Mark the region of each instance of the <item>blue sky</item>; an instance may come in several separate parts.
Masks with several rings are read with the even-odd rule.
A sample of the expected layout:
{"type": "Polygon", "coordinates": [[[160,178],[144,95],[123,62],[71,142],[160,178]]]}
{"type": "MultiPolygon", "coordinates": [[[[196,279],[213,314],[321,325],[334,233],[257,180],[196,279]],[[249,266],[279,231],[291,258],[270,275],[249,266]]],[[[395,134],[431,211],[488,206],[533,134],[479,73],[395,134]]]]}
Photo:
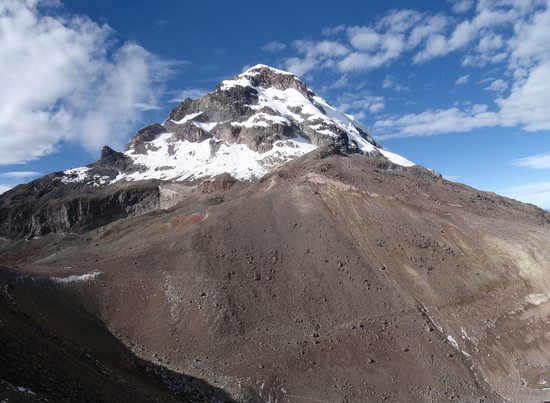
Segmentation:
{"type": "Polygon", "coordinates": [[[247,66],[263,62],[293,72],[335,106],[359,117],[385,147],[457,181],[550,208],[550,1],[526,0],[392,1],[378,2],[204,1],[53,0],[4,0],[0,6],[0,88],[6,89],[0,95],[0,191],[48,172],[84,165],[96,160],[104,143],[120,150],[136,130],[153,121],[163,121],[172,107],[187,96],[199,96],[223,80],[241,72],[247,66]]]}

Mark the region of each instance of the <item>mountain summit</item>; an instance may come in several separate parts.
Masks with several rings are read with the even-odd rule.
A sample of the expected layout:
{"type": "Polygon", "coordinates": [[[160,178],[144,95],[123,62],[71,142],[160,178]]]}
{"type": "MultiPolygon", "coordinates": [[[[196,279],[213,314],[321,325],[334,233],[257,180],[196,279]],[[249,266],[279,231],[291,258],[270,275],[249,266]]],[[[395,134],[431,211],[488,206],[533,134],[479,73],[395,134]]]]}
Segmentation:
{"type": "Polygon", "coordinates": [[[324,145],[333,145],[351,152],[380,154],[393,163],[405,166],[415,165],[406,159],[383,149],[369,134],[367,128],[351,116],[337,110],[322,98],[318,96],[293,74],[261,64],[255,66],[236,76],[217,85],[215,90],[196,100],[188,98],[173,109],[164,124],[154,123],[138,131],[128,143],[123,154],[111,151],[98,162],[89,166],[66,170],[62,182],[83,182],[95,185],[149,179],[188,181],[212,177],[226,172],[239,180],[250,180],[260,178],[277,166],[324,145]]]}

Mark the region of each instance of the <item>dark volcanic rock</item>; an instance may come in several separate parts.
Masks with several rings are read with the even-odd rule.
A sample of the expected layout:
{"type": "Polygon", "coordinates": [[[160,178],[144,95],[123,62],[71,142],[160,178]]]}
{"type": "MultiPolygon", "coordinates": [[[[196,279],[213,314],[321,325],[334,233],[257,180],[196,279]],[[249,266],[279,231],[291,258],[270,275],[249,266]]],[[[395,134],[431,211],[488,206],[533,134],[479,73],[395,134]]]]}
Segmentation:
{"type": "Polygon", "coordinates": [[[204,130],[197,126],[191,121],[186,122],[182,124],[176,124],[169,120],[164,124],[164,126],[167,132],[173,133],[172,140],[174,141],[178,141],[201,142],[207,139],[212,137],[212,135],[204,130]]]}
{"type": "Polygon", "coordinates": [[[81,233],[127,216],[158,208],[160,201],[159,189],[155,183],[129,183],[103,188],[86,187],[79,184],[68,184],[61,182],[62,175],[52,174],[34,181],[28,184],[18,186],[5,193],[0,200],[0,236],[11,239],[24,238],[30,238],[56,232],[74,232],[81,233]]]}
{"type": "Polygon", "coordinates": [[[136,153],[145,153],[146,151],[143,146],[145,142],[149,142],[155,139],[158,135],[166,132],[166,129],[162,125],[158,123],[154,123],[141,129],[135,134],[127,145],[126,144],[125,150],[134,149],[136,153]]]}
{"type": "Polygon", "coordinates": [[[119,171],[129,172],[133,170],[134,164],[130,158],[124,154],[116,151],[107,146],[104,146],[101,153],[101,157],[98,161],[88,166],[93,169],[92,174],[107,175],[115,173],[118,174],[119,171]]]}

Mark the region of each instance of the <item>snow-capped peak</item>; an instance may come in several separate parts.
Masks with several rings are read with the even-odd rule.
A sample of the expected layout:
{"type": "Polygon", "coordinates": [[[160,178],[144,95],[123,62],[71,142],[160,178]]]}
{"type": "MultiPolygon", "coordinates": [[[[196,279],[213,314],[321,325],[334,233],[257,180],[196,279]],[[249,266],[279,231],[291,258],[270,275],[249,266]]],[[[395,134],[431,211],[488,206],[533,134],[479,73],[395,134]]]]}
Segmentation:
{"type": "Polygon", "coordinates": [[[66,171],[67,176],[64,181],[88,181],[94,184],[110,183],[122,180],[159,179],[168,180],[192,180],[210,177],[223,173],[228,173],[241,180],[259,178],[274,168],[322,145],[330,144],[364,153],[369,153],[376,150],[391,161],[400,165],[409,166],[414,164],[402,157],[384,150],[369,134],[365,126],[356,121],[353,117],[337,110],[322,98],[318,96],[293,74],[266,65],[258,64],[231,79],[222,81],[214,91],[197,100],[187,99],[172,110],[168,119],[162,124],[154,124],[140,130],[129,142],[124,153],[117,153],[116,164],[109,170],[108,164],[102,164],[100,173],[96,169],[103,159],[89,167],[66,171]]]}
{"type": "Polygon", "coordinates": [[[278,74],[294,76],[294,74],[287,71],[282,70],[263,64],[257,64],[251,67],[250,67],[240,74],[246,76],[259,74],[262,70],[266,70],[271,72],[275,74],[278,74]]]}

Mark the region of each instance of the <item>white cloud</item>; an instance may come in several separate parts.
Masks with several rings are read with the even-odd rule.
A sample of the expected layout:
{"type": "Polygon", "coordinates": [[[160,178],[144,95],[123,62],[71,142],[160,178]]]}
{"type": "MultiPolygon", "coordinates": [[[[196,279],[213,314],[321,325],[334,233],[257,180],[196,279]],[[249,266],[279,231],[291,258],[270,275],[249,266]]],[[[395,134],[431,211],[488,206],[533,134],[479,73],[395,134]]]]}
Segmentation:
{"type": "Polygon", "coordinates": [[[262,46],[262,50],[265,52],[274,53],[279,52],[285,49],[286,48],[286,44],[276,41],[272,41],[262,46]]]}
{"type": "Polygon", "coordinates": [[[411,47],[415,47],[419,45],[422,41],[431,36],[439,33],[444,31],[449,23],[449,18],[442,15],[436,15],[427,18],[422,22],[418,24],[411,30],[408,42],[411,47]]]}
{"type": "Polygon", "coordinates": [[[386,65],[399,58],[405,53],[420,45],[427,38],[444,30],[451,19],[443,15],[430,15],[413,10],[404,9],[390,11],[372,24],[361,26],[351,26],[347,27],[342,25],[323,29],[323,35],[334,36],[345,32],[346,36],[345,41],[295,41],[292,46],[302,55],[298,57],[291,57],[284,60],[284,66],[289,70],[297,74],[303,74],[318,69],[335,69],[342,73],[364,71],[374,69],[386,65]],[[330,47],[330,52],[323,52],[319,47],[330,47]]]}
{"type": "Polygon", "coordinates": [[[407,9],[402,9],[400,10],[394,10],[390,11],[382,18],[377,22],[376,26],[379,30],[383,31],[400,32],[404,32],[409,30],[413,27],[417,25],[423,18],[423,14],[415,10],[407,9]]]}
{"type": "Polygon", "coordinates": [[[546,9],[541,9],[534,14],[532,18],[525,20],[518,20],[514,26],[515,35],[510,40],[511,59],[510,62],[513,68],[518,67],[528,67],[538,62],[550,59],[550,41],[547,39],[550,38],[550,6],[547,5],[546,9]]]}
{"type": "Polygon", "coordinates": [[[336,103],[338,109],[347,113],[351,113],[361,120],[365,117],[365,112],[376,114],[383,110],[385,106],[385,101],[384,97],[370,94],[367,90],[359,90],[357,91],[341,93],[337,98],[336,103]]]}
{"type": "Polygon", "coordinates": [[[475,37],[477,30],[475,25],[468,21],[463,21],[456,26],[450,37],[446,38],[443,34],[439,33],[432,35],[427,39],[425,48],[415,55],[413,62],[418,63],[425,62],[436,57],[441,57],[464,47],[472,41],[475,37]]]}
{"type": "Polygon", "coordinates": [[[456,1],[452,1],[452,9],[454,13],[460,14],[464,13],[468,11],[472,8],[473,4],[473,0],[460,0],[456,1]]]}
{"type": "Polygon", "coordinates": [[[338,34],[345,31],[346,27],[345,25],[337,25],[339,26],[327,27],[323,28],[322,30],[322,34],[325,36],[330,36],[338,34]]]}
{"type": "Polygon", "coordinates": [[[484,90],[499,92],[505,91],[508,87],[508,83],[504,81],[501,79],[497,79],[493,81],[492,81],[490,85],[484,88],[484,90]]]}
{"type": "Polygon", "coordinates": [[[478,44],[478,52],[484,53],[491,52],[501,48],[504,43],[502,35],[490,34],[481,37],[478,44]]]}
{"type": "Polygon", "coordinates": [[[535,155],[522,158],[511,161],[515,165],[525,167],[536,169],[550,169],[550,152],[547,153],[535,155]]]}
{"type": "Polygon", "coordinates": [[[510,94],[507,98],[499,99],[496,101],[500,108],[500,114],[504,125],[522,125],[525,130],[530,131],[550,130],[550,97],[547,95],[550,94],[550,59],[533,68],[529,73],[526,78],[518,80],[513,86],[510,94]]]}
{"type": "Polygon", "coordinates": [[[358,51],[349,54],[338,62],[339,71],[346,72],[368,70],[380,67],[400,57],[406,47],[405,36],[400,33],[389,32],[382,35],[373,32],[371,28],[367,27],[352,27],[347,29],[350,42],[358,51]]]}
{"type": "Polygon", "coordinates": [[[40,172],[30,171],[13,171],[9,172],[6,172],[0,173],[0,177],[3,177],[13,179],[20,179],[24,178],[35,177],[41,174],[40,172]]]}
{"type": "MultiPolygon", "coordinates": [[[[534,10],[546,3],[541,0],[517,0],[486,1],[482,0],[477,3],[476,12],[472,19],[468,20],[458,21],[449,35],[443,32],[435,33],[429,37],[424,48],[414,56],[414,63],[425,62],[434,58],[444,56],[452,52],[464,49],[477,39],[478,44],[475,48],[471,48],[471,54],[467,55],[463,63],[467,66],[481,66],[487,63],[499,63],[506,59],[507,53],[501,51],[507,42],[512,42],[513,38],[507,38],[496,32],[505,28],[512,29],[516,34],[521,30],[525,31],[525,35],[530,35],[548,49],[548,42],[544,38],[548,37],[548,24],[542,10],[539,20],[535,22],[539,30],[530,30],[526,27],[533,25],[530,21],[534,10]]],[[[453,8],[455,12],[466,9],[466,2],[454,2],[453,8]]],[[[528,52],[530,48],[524,49],[520,46],[518,52],[528,52]]]]}
{"type": "Polygon", "coordinates": [[[455,85],[463,85],[469,82],[470,75],[468,74],[457,77],[459,78],[455,81],[455,85]]]}
{"type": "Polygon", "coordinates": [[[297,57],[292,57],[284,59],[283,63],[285,68],[289,71],[299,76],[303,75],[314,69],[328,68],[334,65],[336,59],[343,56],[347,55],[349,51],[348,47],[337,41],[325,40],[317,42],[302,40],[295,40],[292,45],[300,54],[305,55],[301,58],[297,57]]]}
{"type": "MultiPolygon", "coordinates": [[[[477,128],[501,126],[508,127],[519,126],[528,131],[550,130],[550,80],[550,60],[537,66],[528,73],[526,77],[515,82],[508,97],[495,99],[498,110],[491,111],[485,106],[481,109],[475,106],[468,110],[462,110],[457,108],[430,110],[416,114],[410,114],[386,119],[375,123],[375,129],[379,130],[383,137],[398,137],[421,136],[448,133],[470,131],[477,128]]],[[[507,84],[501,80],[493,80],[489,88],[496,90],[507,88],[507,84]]]]}
{"type": "Polygon", "coordinates": [[[368,51],[375,50],[380,44],[382,40],[382,36],[377,31],[370,27],[351,27],[347,29],[350,42],[352,46],[359,50],[368,51]]]}
{"type": "Polygon", "coordinates": [[[41,157],[54,152],[61,141],[71,141],[81,145],[91,152],[96,152],[105,144],[120,146],[132,125],[139,121],[143,111],[155,108],[160,94],[159,85],[173,70],[174,64],[160,59],[134,43],[126,43],[116,47],[115,32],[108,25],[98,25],[84,16],[69,16],[47,15],[48,10],[40,0],[7,0],[0,3],[0,89],[0,165],[20,163],[41,157]]]}
{"type": "MultiPolygon", "coordinates": [[[[319,69],[332,69],[342,73],[366,71],[386,66],[411,52],[413,63],[421,63],[459,51],[466,52],[461,63],[465,66],[481,66],[514,60],[516,66],[525,67],[526,61],[532,61],[526,67],[533,67],[534,60],[539,62],[550,58],[550,41],[546,40],[550,35],[550,14],[548,10],[548,0],[479,0],[473,10],[474,1],[470,0],[451,1],[451,7],[456,15],[447,15],[443,13],[433,14],[408,9],[392,10],[369,24],[361,26],[337,26],[323,29],[323,34],[339,38],[343,32],[346,37],[337,42],[351,51],[322,56],[314,50],[308,52],[298,46],[297,49],[301,55],[287,58],[284,65],[296,72],[306,73],[319,69]],[[464,15],[465,11],[471,11],[471,15],[464,15]]],[[[318,42],[312,41],[301,41],[314,48],[318,42]]]]}
{"type": "Polygon", "coordinates": [[[457,108],[430,110],[417,114],[409,114],[394,118],[376,121],[373,128],[377,131],[379,139],[419,136],[428,136],[453,132],[466,132],[481,127],[493,126],[497,124],[499,120],[498,115],[493,112],[487,112],[484,107],[477,106],[465,112],[457,108]]]}
{"type": "Polygon", "coordinates": [[[544,209],[550,209],[550,182],[537,182],[507,189],[501,192],[503,195],[528,203],[534,204],[544,209]]]}
{"type": "Polygon", "coordinates": [[[291,57],[284,60],[284,65],[285,69],[293,73],[297,76],[302,76],[309,72],[317,67],[317,63],[316,59],[312,57],[303,59],[296,57],[291,57]]]}
{"type": "Polygon", "coordinates": [[[177,102],[181,102],[188,98],[195,99],[200,98],[206,94],[208,90],[201,88],[197,88],[192,87],[177,91],[171,92],[172,97],[168,102],[172,103],[177,102]]]}
{"type": "Polygon", "coordinates": [[[11,189],[13,186],[6,185],[0,184],[0,194],[2,194],[7,191],[11,189]]]}
{"type": "Polygon", "coordinates": [[[0,173],[1,182],[0,183],[0,194],[14,187],[20,183],[34,178],[42,174],[40,172],[30,171],[9,171],[0,173]]]}

